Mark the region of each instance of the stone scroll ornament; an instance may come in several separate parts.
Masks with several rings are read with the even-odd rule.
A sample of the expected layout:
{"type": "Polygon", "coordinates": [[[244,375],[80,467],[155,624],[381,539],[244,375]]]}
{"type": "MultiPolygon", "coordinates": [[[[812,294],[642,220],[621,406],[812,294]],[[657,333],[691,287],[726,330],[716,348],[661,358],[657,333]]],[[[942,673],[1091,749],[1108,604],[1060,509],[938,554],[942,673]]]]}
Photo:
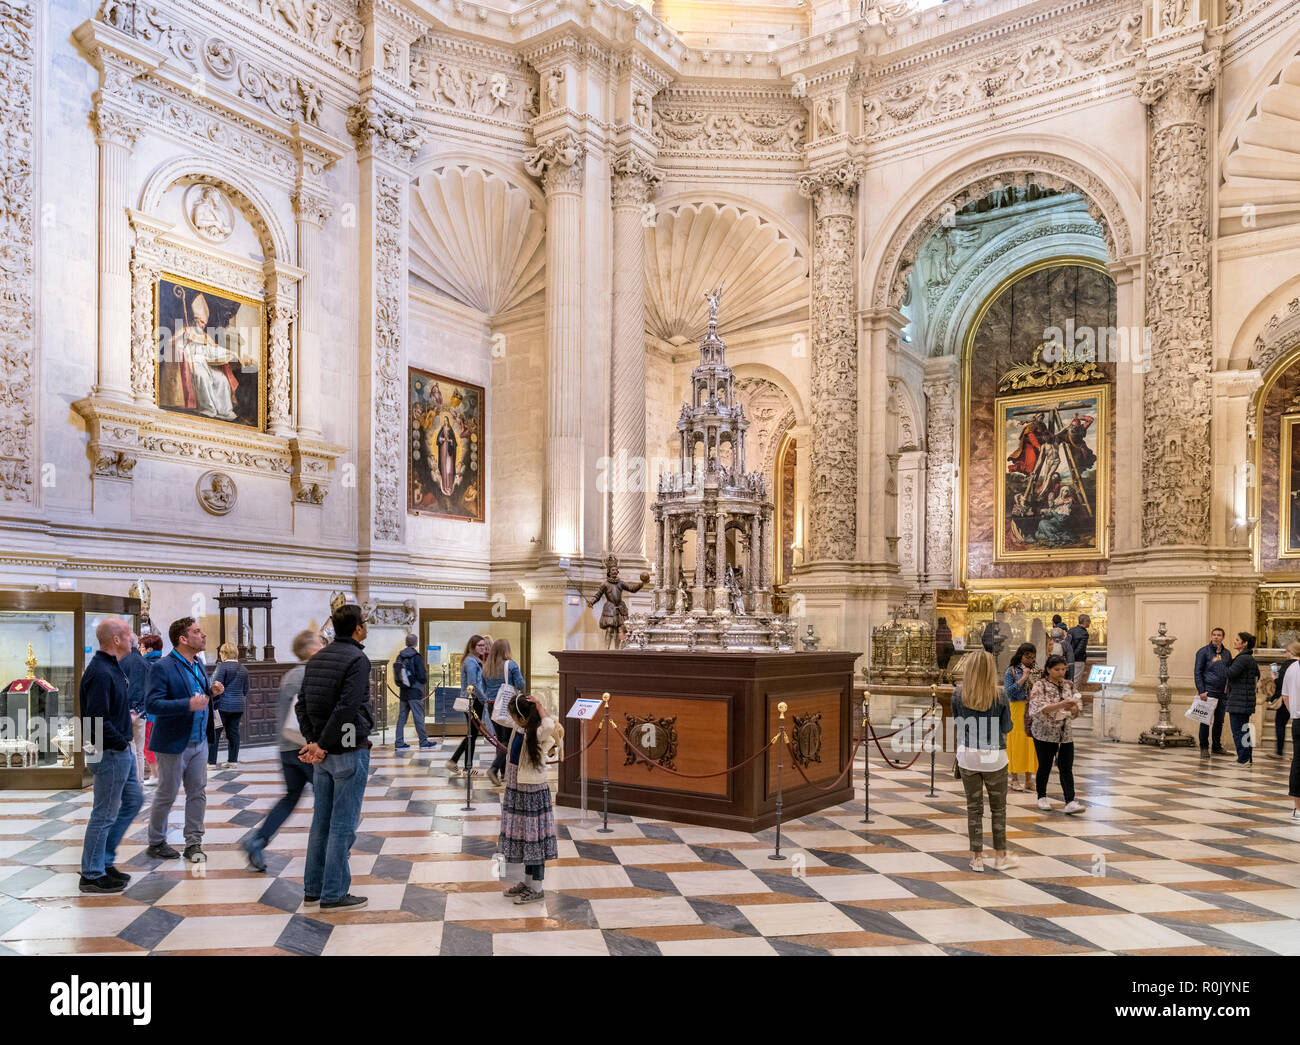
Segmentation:
{"type": "Polygon", "coordinates": [[[800,177],[799,192],[813,201],[815,222],[812,329],[812,431],[810,461],[810,560],[852,561],[856,556],[856,492],[858,469],[857,433],[858,417],[857,386],[858,362],[854,261],[856,237],[856,193],[862,165],[848,161],[800,177]]]}
{"type": "Polygon", "coordinates": [[[1140,76],[1139,96],[1148,114],[1150,190],[1148,240],[1149,276],[1146,282],[1146,307],[1153,345],[1151,368],[1144,381],[1143,501],[1142,528],[1144,546],[1203,544],[1210,530],[1211,476],[1203,463],[1211,459],[1210,418],[1212,410],[1211,241],[1210,215],[1209,98],[1218,76],[1218,53],[1210,52],[1198,58],[1140,76]]]}

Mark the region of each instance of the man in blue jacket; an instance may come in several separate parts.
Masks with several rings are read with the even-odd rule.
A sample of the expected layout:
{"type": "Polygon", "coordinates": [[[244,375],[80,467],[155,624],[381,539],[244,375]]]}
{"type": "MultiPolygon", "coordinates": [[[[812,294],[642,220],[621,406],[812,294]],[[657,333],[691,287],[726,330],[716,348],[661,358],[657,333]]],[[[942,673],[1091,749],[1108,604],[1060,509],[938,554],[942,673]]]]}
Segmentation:
{"type": "Polygon", "coordinates": [[[132,736],[127,679],[118,661],[130,651],[131,625],[119,618],[107,618],[95,628],[99,649],[84,669],[79,690],[83,718],[99,722],[102,736],[99,750],[86,760],[93,773],[93,803],[84,838],[79,890],[84,893],[117,893],[125,889],[131,877],[115,869],[117,847],[143,803],[143,794],[136,772],[134,757],[130,749],[132,736]]]}
{"type": "Polygon", "coordinates": [[[192,863],[207,860],[201,848],[206,807],[207,744],[207,718],[210,698],[219,697],[224,688],[220,682],[209,682],[205,666],[197,658],[206,647],[206,636],[195,618],[185,617],[173,622],[168,631],[173,650],[150,669],[146,710],[155,717],[148,748],[156,753],[159,781],[152,801],[148,833],[148,855],[158,859],[174,859],[180,854],[166,842],[169,811],[183,782],[185,791],[184,858],[192,863]]]}
{"type": "Polygon", "coordinates": [[[1197,693],[1202,699],[1213,698],[1217,701],[1213,716],[1211,749],[1211,725],[1202,722],[1198,729],[1201,755],[1218,754],[1229,754],[1222,746],[1222,735],[1226,706],[1227,670],[1232,661],[1232,655],[1224,646],[1225,630],[1217,627],[1212,630],[1210,643],[1198,650],[1195,661],[1194,677],[1197,693]]]}

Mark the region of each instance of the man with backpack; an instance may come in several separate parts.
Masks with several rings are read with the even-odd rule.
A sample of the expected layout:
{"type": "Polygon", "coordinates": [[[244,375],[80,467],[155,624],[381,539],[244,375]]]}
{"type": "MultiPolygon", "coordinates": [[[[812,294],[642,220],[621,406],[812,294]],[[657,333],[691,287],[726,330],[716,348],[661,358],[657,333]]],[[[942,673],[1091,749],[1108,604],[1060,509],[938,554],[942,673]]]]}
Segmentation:
{"type": "Polygon", "coordinates": [[[404,740],[405,728],[408,715],[413,716],[415,729],[421,750],[437,746],[427,738],[425,722],[424,687],[427,682],[427,672],[424,661],[417,648],[418,638],[413,634],[407,634],[404,647],[397,657],[394,666],[394,676],[398,684],[400,701],[396,727],[395,749],[400,750],[410,748],[404,740]]]}

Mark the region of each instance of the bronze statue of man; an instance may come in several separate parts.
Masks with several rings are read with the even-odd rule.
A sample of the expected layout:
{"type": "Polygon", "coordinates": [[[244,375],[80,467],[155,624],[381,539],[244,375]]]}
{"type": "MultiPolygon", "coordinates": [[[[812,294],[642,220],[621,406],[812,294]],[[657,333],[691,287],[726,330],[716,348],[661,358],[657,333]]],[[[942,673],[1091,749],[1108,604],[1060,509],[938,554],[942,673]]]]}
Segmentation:
{"type": "Polygon", "coordinates": [[[630,583],[619,580],[619,571],[616,558],[611,555],[605,557],[606,579],[587,604],[592,607],[603,597],[605,601],[598,625],[605,631],[607,649],[621,649],[621,630],[629,615],[629,611],[623,596],[625,592],[638,592],[650,579],[649,572],[642,572],[639,583],[630,583]]]}

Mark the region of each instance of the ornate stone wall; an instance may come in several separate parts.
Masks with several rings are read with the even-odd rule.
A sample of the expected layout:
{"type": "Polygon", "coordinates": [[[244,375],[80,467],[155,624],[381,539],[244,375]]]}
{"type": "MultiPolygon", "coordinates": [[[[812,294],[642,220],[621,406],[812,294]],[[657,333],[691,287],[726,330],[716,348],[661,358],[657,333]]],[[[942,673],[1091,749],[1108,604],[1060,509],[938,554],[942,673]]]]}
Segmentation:
{"type": "Polygon", "coordinates": [[[36,401],[35,372],[36,365],[34,297],[36,188],[32,173],[36,163],[35,122],[35,48],[36,14],[34,3],[0,0],[0,96],[5,100],[0,110],[0,132],[6,145],[0,155],[0,417],[0,493],[6,503],[33,504],[36,500],[33,470],[36,455],[35,405],[36,401]]]}
{"type": "Polygon", "coordinates": [[[1204,544],[1210,529],[1212,447],[1210,433],[1214,351],[1211,321],[1209,178],[1209,99],[1218,75],[1218,52],[1213,52],[1142,77],[1140,98],[1148,109],[1149,221],[1148,230],[1147,321],[1152,333],[1152,365],[1144,384],[1143,500],[1142,535],[1146,546],[1204,544]]]}

